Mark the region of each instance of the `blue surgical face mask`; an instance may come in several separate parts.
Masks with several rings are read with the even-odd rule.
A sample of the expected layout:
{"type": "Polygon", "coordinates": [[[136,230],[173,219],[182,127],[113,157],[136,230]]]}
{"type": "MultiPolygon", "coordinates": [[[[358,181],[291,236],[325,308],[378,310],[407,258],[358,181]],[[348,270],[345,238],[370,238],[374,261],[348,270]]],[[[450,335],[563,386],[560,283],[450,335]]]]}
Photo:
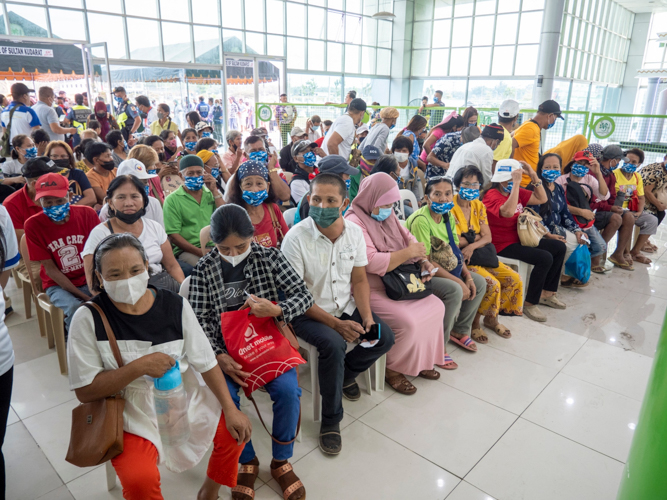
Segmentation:
{"type": "Polygon", "coordinates": [[[119,104],[123,102],[123,99],[121,97],[115,96],[114,95],[114,99],[118,104],[119,102],[119,104]]]}
{"type": "Polygon", "coordinates": [[[346,181],[345,179],[346,189],[347,190],[349,191],[351,185],[351,181],[352,180],[348,179],[346,181]]]}
{"type": "Polygon", "coordinates": [[[431,201],[431,207],[430,207],[433,212],[437,214],[442,215],[449,213],[454,207],[454,203],[452,202],[443,203],[439,203],[431,201]]]}
{"type": "Polygon", "coordinates": [[[390,130],[395,128],[395,124],[396,123],[392,124],[389,128],[390,130]]]}
{"type": "Polygon", "coordinates": [[[312,152],[305,153],[303,156],[304,161],[304,165],[308,167],[312,167],[315,166],[317,158],[315,154],[311,151],[312,152]]]}
{"type": "Polygon", "coordinates": [[[513,181],[509,181],[506,187],[503,187],[503,189],[506,193],[510,193],[513,187],[513,181]]]}
{"type": "Polygon", "coordinates": [[[37,148],[33,146],[34,147],[26,148],[26,149],[24,154],[25,158],[36,158],[37,156],[37,148]]]}
{"type": "Polygon", "coordinates": [[[626,173],[634,173],[637,169],[637,165],[632,164],[623,162],[622,167],[621,165],[621,170],[626,173]]]}
{"type": "Polygon", "coordinates": [[[433,99],[435,103],[439,102],[439,99],[436,95],[433,99]]]}
{"type": "Polygon", "coordinates": [[[220,169],[218,168],[212,168],[211,171],[211,175],[216,179],[219,177],[220,173],[220,169]]]}
{"type": "Polygon", "coordinates": [[[553,123],[549,123],[547,127],[547,129],[551,129],[553,126],[554,128],[554,126],[556,122],[556,121],[555,119],[553,123]]]}
{"type": "Polygon", "coordinates": [[[561,174],[560,170],[542,170],[541,174],[543,179],[549,182],[554,182],[561,174]]]}
{"type": "Polygon", "coordinates": [[[198,176],[196,177],[185,177],[184,186],[189,190],[193,191],[197,191],[201,190],[204,185],[204,176],[198,176]]]}
{"type": "Polygon", "coordinates": [[[127,152],[129,151],[129,147],[126,141],[125,140],[123,144],[124,146],[123,145],[124,152],[128,153],[127,152]]]}
{"type": "Polygon", "coordinates": [[[320,126],[313,126],[310,128],[314,131],[315,131],[319,130],[320,126]]]}
{"type": "Polygon", "coordinates": [[[43,211],[52,221],[57,222],[63,221],[70,213],[70,203],[66,202],[65,204],[48,207],[43,207],[43,211]]]}
{"type": "Polygon", "coordinates": [[[252,206],[260,206],[268,197],[268,193],[266,189],[261,191],[254,192],[250,191],[243,191],[242,196],[243,200],[247,203],[252,206]]]}
{"type": "Polygon", "coordinates": [[[153,175],[157,174],[157,170],[155,169],[148,169],[147,172],[152,175],[153,175]]]}
{"type": "Polygon", "coordinates": [[[262,150],[249,153],[248,158],[251,160],[260,161],[258,162],[266,163],[268,160],[268,155],[266,151],[262,150]]]}
{"type": "Polygon", "coordinates": [[[218,154],[218,150],[216,149],[214,149],[209,151],[213,152],[211,153],[218,154]]]}
{"type": "Polygon", "coordinates": [[[202,134],[202,138],[207,138],[212,136],[211,132],[203,132],[202,134]]]}
{"type": "Polygon", "coordinates": [[[380,222],[381,222],[387,219],[392,214],[393,210],[390,206],[389,208],[381,208],[379,209],[379,213],[377,215],[372,213],[371,212],[371,217],[376,220],[380,222]]]}
{"type": "Polygon", "coordinates": [[[571,170],[572,175],[576,176],[577,177],[584,177],[589,172],[589,168],[587,166],[580,164],[575,163],[572,167],[571,170]]]}
{"type": "Polygon", "coordinates": [[[463,199],[469,201],[471,201],[479,198],[480,193],[479,189],[464,188],[460,188],[459,192],[459,196],[463,199]]]}
{"type": "Polygon", "coordinates": [[[477,122],[473,122],[475,123],[468,123],[467,127],[468,125],[468,127],[472,127],[477,125],[477,122]]]}
{"type": "Polygon", "coordinates": [[[148,185],[146,185],[144,186],[145,190],[147,196],[150,196],[150,186],[148,185]]]}
{"type": "Polygon", "coordinates": [[[196,148],[196,141],[189,141],[184,143],[184,145],[187,150],[192,151],[196,148]]]}

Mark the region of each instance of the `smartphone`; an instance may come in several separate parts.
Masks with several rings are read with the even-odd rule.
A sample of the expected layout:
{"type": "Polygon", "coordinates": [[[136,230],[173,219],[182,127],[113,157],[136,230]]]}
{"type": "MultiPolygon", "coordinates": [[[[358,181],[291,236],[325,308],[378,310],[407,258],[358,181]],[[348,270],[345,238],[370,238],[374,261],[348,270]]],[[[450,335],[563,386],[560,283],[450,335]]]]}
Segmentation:
{"type": "Polygon", "coordinates": [[[433,275],[437,272],[439,268],[437,267],[435,267],[429,274],[429,271],[423,271],[421,274],[422,278],[424,276],[430,275],[428,274],[433,275]]]}
{"type": "Polygon", "coordinates": [[[269,148],[269,152],[270,154],[274,154],[277,151],[275,147],[274,146],[270,146],[269,148]]]}
{"type": "Polygon", "coordinates": [[[373,324],[368,332],[359,336],[359,340],[363,342],[364,341],[370,341],[379,340],[381,335],[381,325],[377,324],[373,324]]]}

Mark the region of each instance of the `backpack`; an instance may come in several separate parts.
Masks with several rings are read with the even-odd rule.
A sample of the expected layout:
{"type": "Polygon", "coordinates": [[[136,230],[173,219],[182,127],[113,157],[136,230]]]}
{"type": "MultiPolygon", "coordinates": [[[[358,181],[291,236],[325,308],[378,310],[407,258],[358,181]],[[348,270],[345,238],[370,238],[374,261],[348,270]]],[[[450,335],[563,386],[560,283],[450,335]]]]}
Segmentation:
{"type": "Polygon", "coordinates": [[[11,145],[10,141],[11,133],[11,123],[13,115],[16,110],[18,106],[15,106],[9,113],[9,118],[8,123],[0,140],[0,147],[1,145],[0,154],[4,157],[10,157],[11,153],[11,145]]]}

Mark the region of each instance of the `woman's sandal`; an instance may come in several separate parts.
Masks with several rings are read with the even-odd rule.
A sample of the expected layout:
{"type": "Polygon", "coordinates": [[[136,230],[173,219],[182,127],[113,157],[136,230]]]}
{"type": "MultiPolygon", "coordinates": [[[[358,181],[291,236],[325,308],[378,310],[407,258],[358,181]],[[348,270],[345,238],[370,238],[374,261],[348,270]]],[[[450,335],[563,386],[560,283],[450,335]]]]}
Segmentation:
{"type": "Polygon", "coordinates": [[[306,495],[305,488],[303,484],[293,471],[292,465],[289,462],[277,468],[271,468],[271,475],[279,484],[283,492],[283,496],[284,500],[289,500],[291,495],[292,495],[300,489],[303,489],[303,495],[290,500],[292,500],[306,500],[306,495]],[[291,476],[285,476],[291,474],[291,476]]]}
{"type": "Polygon", "coordinates": [[[484,330],[480,328],[476,328],[478,329],[473,329],[471,332],[472,339],[476,342],[482,344],[487,344],[488,342],[488,338],[484,330]]]}
{"type": "Polygon", "coordinates": [[[634,271],[634,267],[633,266],[629,264],[624,260],[620,262],[615,259],[609,256],[608,260],[616,267],[626,270],[630,271],[634,271]]]}
{"type": "Polygon", "coordinates": [[[422,370],[418,375],[419,377],[424,378],[428,380],[438,380],[440,377],[440,373],[433,369],[431,370],[422,370]]]}
{"type": "Polygon", "coordinates": [[[591,267],[591,272],[593,272],[599,274],[605,274],[605,269],[603,266],[597,265],[599,266],[595,266],[591,267]]]}
{"type": "Polygon", "coordinates": [[[503,338],[508,339],[512,337],[510,330],[502,324],[499,323],[494,326],[492,326],[485,324],[483,325],[490,329],[494,331],[495,333],[503,338]]]}
{"type": "Polygon", "coordinates": [[[476,352],[477,351],[475,343],[468,335],[464,335],[459,339],[450,334],[450,341],[472,352],[476,352]]]}
{"type": "Polygon", "coordinates": [[[435,365],[441,368],[447,370],[454,370],[458,368],[458,366],[449,355],[445,353],[444,358],[444,363],[441,365],[435,365]]]}
{"type": "Polygon", "coordinates": [[[588,283],[584,283],[576,279],[572,278],[572,279],[565,281],[561,281],[560,285],[563,287],[567,288],[571,287],[582,288],[588,286],[588,283]]]}
{"type": "Polygon", "coordinates": [[[400,393],[406,395],[411,395],[415,393],[417,389],[403,374],[399,374],[391,377],[385,377],[386,382],[395,390],[400,393]]]}
{"type": "Polygon", "coordinates": [[[636,255],[632,255],[632,257],[633,261],[648,265],[652,264],[652,260],[648,258],[643,255],[639,254],[636,255]]]}
{"type": "MultiPolygon", "coordinates": [[[[252,487],[246,486],[239,484],[231,489],[232,497],[233,500],[253,500],[255,496],[254,484],[259,474],[259,465],[249,465],[240,465],[236,478],[242,474],[252,475],[252,487]]],[[[239,482],[237,478],[237,483],[239,482]]]]}

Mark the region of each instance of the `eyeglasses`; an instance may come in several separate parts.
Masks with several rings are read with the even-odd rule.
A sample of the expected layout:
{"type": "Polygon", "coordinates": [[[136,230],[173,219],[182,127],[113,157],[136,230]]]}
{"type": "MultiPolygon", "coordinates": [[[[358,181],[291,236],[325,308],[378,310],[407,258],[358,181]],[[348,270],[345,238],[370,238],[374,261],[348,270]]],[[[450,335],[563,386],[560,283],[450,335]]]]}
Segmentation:
{"type": "Polygon", "coordinates": [[[66,155],[62,156],[55,155],[51,155],[48,157],[52,160],[58,160],[65,159],[69,159],[69,156],[66,155]]]}
{"type": "Polygon", "coordinates": [[[480,188],[480,184],[478,183],[461,183],[461,187],[466,188],[474,189],[478,189],[480,188]]]}

